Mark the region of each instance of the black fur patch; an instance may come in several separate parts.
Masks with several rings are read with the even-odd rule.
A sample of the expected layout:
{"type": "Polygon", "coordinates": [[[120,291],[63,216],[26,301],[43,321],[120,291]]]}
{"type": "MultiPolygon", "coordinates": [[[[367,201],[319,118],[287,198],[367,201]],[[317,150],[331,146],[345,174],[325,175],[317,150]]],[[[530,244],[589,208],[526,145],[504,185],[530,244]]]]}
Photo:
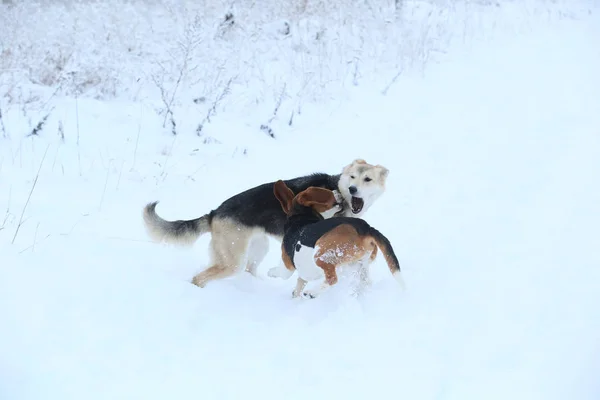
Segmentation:
{"type": "Polygon", "coordinates": [[[314,219],[309,215],[303,215],[298,217],[288,225],[286,234],[283,240],[283,245],[286,252],[293,262],[294,248],[297,252],[300,245],[296,244],[300,242],[302,246],[310,247],[314,248],[318,239],[326,233],[340,225],[347,224],[355,228],[360,235],[364,235],[370,232],[371,228],[369,224],[364,219],[349,217],[340,217],[325,219],[314,219]]]}
{"type": "MultiPolygon", "coordinates": [[[[267,233],[281,237],[284,235],[284,227],[287,217],[273,192],[274,182],[270,182],[252,188],[233,196],[225,201],[211,213],[213,218],[228,218],[250,227],[262,227],[267,233]]],[[[338,190],[338,184],[341,174],[331,175],[322,172],[283,181],[296,194],[312,186],[321,187],[333,190],[338,190]]]]}

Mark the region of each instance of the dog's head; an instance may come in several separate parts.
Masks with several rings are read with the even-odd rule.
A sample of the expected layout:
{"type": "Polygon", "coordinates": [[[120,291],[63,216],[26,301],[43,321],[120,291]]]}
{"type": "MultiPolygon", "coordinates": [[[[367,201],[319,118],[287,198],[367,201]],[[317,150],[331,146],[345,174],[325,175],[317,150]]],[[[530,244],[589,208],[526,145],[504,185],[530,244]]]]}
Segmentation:
{"type": "Polygon", "coordinates": [[[372,165],[361,159],[357,159],[345,167],[342,171],[338,185],[339,190],[346,203],[349,205],[349,209],[345,211],[345,216],[356,217],[361,217],[375,201],[385,190],[385,185],[389,170],[381,165],[372,165]]]}
{"type": "Polygon", "coordinates": [[[339,207],[337,200],[333,192],[327,189],[318,187],[310,187],[296,195],[287,186],[282,180],[278,180],[274,185],[274,195],[279,201],[285,214],[290,216],[307,212],[321,214],[333,209],[339,207]]]}

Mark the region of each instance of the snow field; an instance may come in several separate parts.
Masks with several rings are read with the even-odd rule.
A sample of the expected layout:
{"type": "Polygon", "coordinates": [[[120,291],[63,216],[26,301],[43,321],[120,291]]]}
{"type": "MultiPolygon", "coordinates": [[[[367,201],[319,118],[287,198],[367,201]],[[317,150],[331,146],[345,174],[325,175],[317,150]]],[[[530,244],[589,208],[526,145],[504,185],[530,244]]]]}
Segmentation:
{"type": "MultiPolygon", "coordinates": [[[[68,92],[52,97],[53,112],[39,137],[24,137],[49,106],[8,107],[3,119],[10,138],[0,140],[0,314],[0,398],[23,399],[240,398],[364,398],[383,394],[414,399],[595,399],[600,392],[597,381],[600,340],[598,227],[600,127],[598,88],[598,14],[541,21],[530,16],[516,33],[516,4],[505,3],[494,35],[473,37],[467,45],[452,44],[444,57],[420,72],[401,75],[383,97],[381,91],[397,71],[389,66],[381,84],[349,87],[331,103],[305,102],[302,116],[274,140],[255,129],[255,115],[240,92],[227,98],[238,106],[224,107],[210,125],[210,134],[222,143],[205,144],[188,130],[174,137],[161,127],[164,116],[155,113],[156,99],[72,97],[68,92]],[[381,256],[372,266],[373,288],[361,298],[349,297],[347,281],[314,302],[290,299],[296,276],[287,281],[268,279],[265,271],[277,263],[279,252],[274,242],[256,280],[246,274],[197,289],[188,280],[207,265],[208,234],[189,251],[149,243],[141,224],[141,209],[147,201],[161,200],[157,210],[164,218],[185,219],[205,213],[231,195],[256,184],[320,170],[335,172],[358,156],[390,168],[387,191],[369,211],[367,219],[391,240],[400,260],[408,291],[400,292],[381,256]],[[11,243],[40,164],[41,170],[15,241],[11,243]],[[66,140],[59,138],[58,121],[62,122],[66,140]]],[[[29,86],[50,98],[51,90],[29,86]]],[[[255,94],[259,79],[246,90],[255,94]]],[[[482,27],[493,17],[481,15],[482,27]]],[[[260,103],[255,110],[272,110],[260,103]]],[[[536,9],[532,2],[522,9],[536,9]]]]}

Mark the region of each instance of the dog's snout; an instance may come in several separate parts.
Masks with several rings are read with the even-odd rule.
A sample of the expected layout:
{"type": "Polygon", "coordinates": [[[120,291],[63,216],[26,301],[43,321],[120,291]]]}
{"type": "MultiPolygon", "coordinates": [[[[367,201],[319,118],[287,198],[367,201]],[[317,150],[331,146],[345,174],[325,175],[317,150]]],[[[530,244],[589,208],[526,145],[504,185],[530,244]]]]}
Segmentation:
{"type": "Polygon", "coordinates": [[[356,186],[350,186],[349,189],[350,194],[352,195],[356,194],[357,190],[356,186]]]}

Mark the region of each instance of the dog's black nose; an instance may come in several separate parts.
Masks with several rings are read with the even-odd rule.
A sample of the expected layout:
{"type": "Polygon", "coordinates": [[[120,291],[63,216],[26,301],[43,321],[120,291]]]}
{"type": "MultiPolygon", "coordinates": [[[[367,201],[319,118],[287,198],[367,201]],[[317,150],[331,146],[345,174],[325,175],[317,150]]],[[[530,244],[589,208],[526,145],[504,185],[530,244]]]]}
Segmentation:
{"type": "Polygon", "coordinates": [[[350,186],[349,189],[350,194],[353,195],[357,192],[357,190],[356,186],[350,186]]]}

